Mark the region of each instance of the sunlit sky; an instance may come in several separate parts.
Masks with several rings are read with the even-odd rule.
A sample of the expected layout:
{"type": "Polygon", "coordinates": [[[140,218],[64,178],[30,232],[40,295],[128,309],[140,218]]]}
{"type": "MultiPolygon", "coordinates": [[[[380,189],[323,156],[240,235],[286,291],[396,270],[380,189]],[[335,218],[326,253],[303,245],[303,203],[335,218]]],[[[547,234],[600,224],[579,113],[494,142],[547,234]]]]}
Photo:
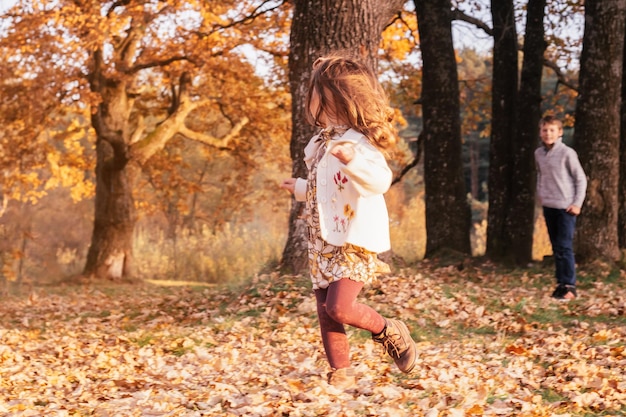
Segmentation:
{"type": "Polygon", "coordinates": [[[18,1],[16,0],[0,0],[0,13],[3,13],[11,7],[18,1]]]}

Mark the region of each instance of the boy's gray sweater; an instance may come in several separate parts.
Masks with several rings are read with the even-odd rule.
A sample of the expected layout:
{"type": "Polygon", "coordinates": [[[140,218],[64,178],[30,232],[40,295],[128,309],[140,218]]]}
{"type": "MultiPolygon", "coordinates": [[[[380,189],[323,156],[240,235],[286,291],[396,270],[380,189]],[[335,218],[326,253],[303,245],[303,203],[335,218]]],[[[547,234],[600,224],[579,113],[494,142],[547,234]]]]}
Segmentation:
{"type": "Polygon", "coordinates": [[[542,206],[552,208],[565,209],[571,205],[581,207],[586,196],[587,178],[578,158],[576,151],[566,145],[559,139],[549,151],[544,145],[535,150],[535,158],[537,170],[537,195],[541,202],[542,206]]]}

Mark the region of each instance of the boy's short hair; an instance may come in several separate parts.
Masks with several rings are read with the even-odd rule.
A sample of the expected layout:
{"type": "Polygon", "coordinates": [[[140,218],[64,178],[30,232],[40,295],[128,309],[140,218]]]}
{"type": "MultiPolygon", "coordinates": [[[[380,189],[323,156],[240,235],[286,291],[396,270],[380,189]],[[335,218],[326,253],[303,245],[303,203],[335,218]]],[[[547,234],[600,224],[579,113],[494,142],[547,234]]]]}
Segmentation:
{"type": "Polygon", "coordinates": [[[539,123],[540,127],[545,125],[547,124],[551,124],[556,125],[561,129],[563,128],[563,124],[561,120],[556,117],[552,115],[547,115],[542,118],[539,123]]]}

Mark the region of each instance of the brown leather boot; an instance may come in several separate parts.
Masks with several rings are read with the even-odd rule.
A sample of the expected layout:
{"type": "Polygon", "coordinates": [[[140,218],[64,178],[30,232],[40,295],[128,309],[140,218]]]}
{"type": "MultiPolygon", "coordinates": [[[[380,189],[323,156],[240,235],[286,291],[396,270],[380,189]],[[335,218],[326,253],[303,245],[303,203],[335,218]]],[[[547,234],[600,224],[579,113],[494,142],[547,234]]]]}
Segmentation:
{"type": "Polygon", "coordinates": [[[402,372],[407,373],[411,372],[415,365],[417,356],[416,351],[416,346],[407,327],[402,321],[391,319],[385,319],[386,323],[385,329],[379,336],[371,336],[375,342],[382,344],[386,352],[393,358],[395,363],[402,372]]]}
{"type": "Polygon", "coordinates": [[[328,383],[338,389],[345,390],[356,388],[356,378],[355,373],[353,368],[342,368],[338,369],[334,369],[328,373],[328,383]]]}

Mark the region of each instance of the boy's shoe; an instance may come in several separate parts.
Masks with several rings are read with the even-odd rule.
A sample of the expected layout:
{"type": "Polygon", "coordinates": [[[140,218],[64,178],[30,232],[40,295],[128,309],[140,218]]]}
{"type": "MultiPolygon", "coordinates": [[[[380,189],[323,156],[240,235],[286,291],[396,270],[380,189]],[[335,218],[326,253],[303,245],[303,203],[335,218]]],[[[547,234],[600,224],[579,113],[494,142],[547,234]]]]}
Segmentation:
{"type": "Polygon", "coordinates": [[[347,390],[352,389],[356,387],[356,380],[355,373],[353,368],[342,368],[338,369],[334,369],[328,373],[328,383],[334,387],[341,390],[347,390]]]}
{"type": "Polygon", "coordinates": [[[558,300],[567,301],[574,300],[577,296],[576,287],[571,285],[559,284],[556,288],[552,294],[552,297],[558,300]]]}
{"type": "Polygon", "coordinates": [[[411,337],[410,333],[407,327],[402,321],[391,319],[385,319],[387,325],[381,334],[371,336],[375,342],[382,344],[386,352],[393,358],[395,363],[402,372],[409,373],[415,366],[417,356],[415,343],[411,337]]]}

